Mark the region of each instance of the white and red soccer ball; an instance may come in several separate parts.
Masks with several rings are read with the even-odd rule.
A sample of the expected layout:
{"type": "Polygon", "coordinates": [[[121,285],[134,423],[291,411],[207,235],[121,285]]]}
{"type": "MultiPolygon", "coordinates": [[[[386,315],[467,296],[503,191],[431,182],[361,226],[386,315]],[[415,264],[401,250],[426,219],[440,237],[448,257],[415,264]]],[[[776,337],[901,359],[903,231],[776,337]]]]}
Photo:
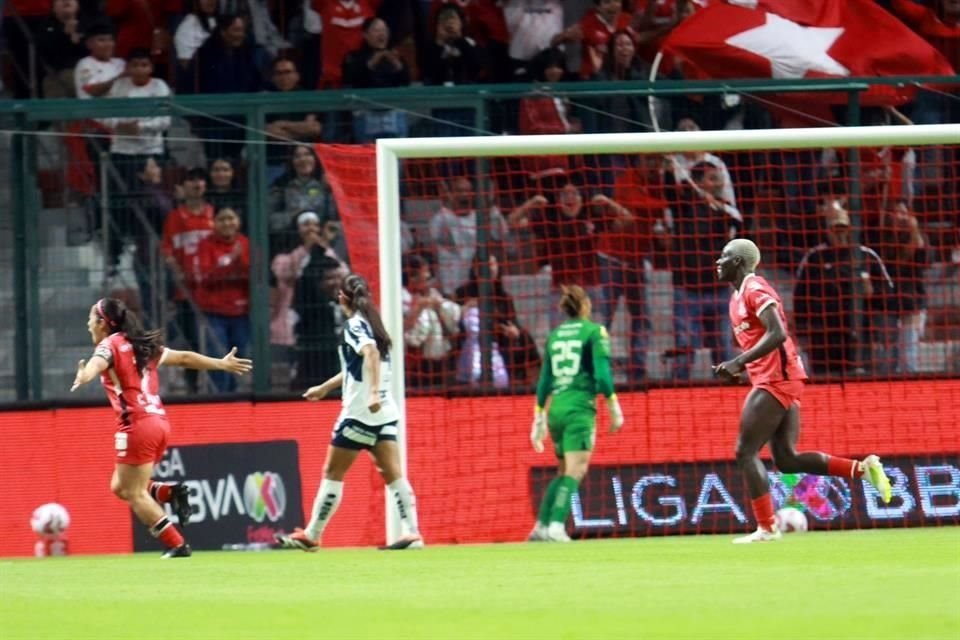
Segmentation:
{"type": "Polygon", "coordinates": [[[62,505],[58,503],[48,503],[40,506],[35,509],[31,517],[31,527],[34,532],[40,536],[52,538],[60,536],[64,533],[69,526],[70,522],[70,515],[66,508],[62,505]]]}
{"type": "Polygon", "coordinates": [[[782,508],[776,512],[775,516],[778,527],[783,533],[799,533],[808,531],[808,522],[806,514],[799,510],[794,508],[782,508]]]}

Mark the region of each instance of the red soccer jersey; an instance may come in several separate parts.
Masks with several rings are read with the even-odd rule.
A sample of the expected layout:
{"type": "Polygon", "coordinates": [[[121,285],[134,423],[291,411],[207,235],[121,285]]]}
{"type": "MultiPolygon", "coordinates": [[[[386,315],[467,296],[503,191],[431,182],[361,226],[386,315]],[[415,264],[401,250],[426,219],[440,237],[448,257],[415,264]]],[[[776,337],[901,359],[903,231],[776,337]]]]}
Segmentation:
{"type": "Polygon", "coordinates": [[[360,48],[364,42],[362,27],[365,20],[375,15],[367,0],[313,0],[312,6],[320,15],[322,23],[321,50],[322,68],[319,89],[340,88],[342,79],[342,65],[347,54],[360,48]]]}
{"type": "Polygon", "coordinates": [[[582,18],[579,23],[582,33],[582,57],[580,73],[583,79],[588,79],[594,74],[601,70],[608,43],[612,35],[618,31],[629,31],[632,35],[630,14],[622,11],[612,25],[604,21],[596,9],[591,9],[582,18]]]}
{"type": "Polygon", "coordinates": [[[160,359],[150,362],[144,371],[138,370],[132,345],[123,333],[115,333],[103,339],[97,346],[93,354],[106,360],[110,365],[101,375],[101,382],[114,409],[117,413],[119,426],[128,426],[140,419],[153,416],[165,417],[165,410],[159,395],[159,382],[157,368],[160,359]]]}
{"type": "MultiPolygon", "coordinates": [[[[772,286],[763,278],[754,274],[748,274],[741,284],[740,289],[732,294],[729,304],[729,313],[736,340],[744,352],[752,348],[760,341],[766,330],[759,318],[762,311],[771,305],[776,304],[778,314],[785,330],[787,330],[787,322],[781,299],[772,286]]],[[[753,385],[791,380],[804,380],[808,378],[794,342],[789,333],[786,341],[776,350],[746,365],[746,369],[753,385]]]]}

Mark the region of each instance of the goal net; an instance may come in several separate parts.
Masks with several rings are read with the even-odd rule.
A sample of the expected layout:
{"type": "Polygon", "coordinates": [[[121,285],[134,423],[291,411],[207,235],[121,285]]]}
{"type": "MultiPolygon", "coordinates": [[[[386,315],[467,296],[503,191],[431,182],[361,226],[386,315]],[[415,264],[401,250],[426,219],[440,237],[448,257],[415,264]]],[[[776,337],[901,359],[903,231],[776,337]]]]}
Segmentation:
{"type": "MultiPolygon", "coordinates": [[[[735,354],[728,316],[729,286],[717,282],[714,261],[731,237],[751,237],[761,249],[760,273],[777,288],[812,381],[804,394],[800,447],[857,458],[877,452],[895,481],[894,502],[884,507],[870,486],[858,480],[779,474],[767,458],[776,505],[802,511],[813,529],[957,523],[960,512],[960,437],[956,429],[960,399],[960,240],[957,184],[960,126],[933,126],[381,140],[373,147],[318,146],[318,152],[339,207],[353,265],[377,286],[384,319],[394,340],[394,390],[406,407],[401,439],[426,534],[435,543],[522,540],[534,522],[537,504],[556,467],[552,453],[535,454],[527,440],[546,334],[559,322],[559,287],[578,283],[591,295],[593,318],[609,328],[615,382],[627,421],[622,432],[611,435],[601,409],[591,470],[575,496],[569,529],[575,537],[742,531],[752,525],[748,494],[733,459],[740,409],[748,386],[722,386],[711,377],[711,366],[735,354]]],[[[397,531],[388,506],[388,538],[397,531]]]]}

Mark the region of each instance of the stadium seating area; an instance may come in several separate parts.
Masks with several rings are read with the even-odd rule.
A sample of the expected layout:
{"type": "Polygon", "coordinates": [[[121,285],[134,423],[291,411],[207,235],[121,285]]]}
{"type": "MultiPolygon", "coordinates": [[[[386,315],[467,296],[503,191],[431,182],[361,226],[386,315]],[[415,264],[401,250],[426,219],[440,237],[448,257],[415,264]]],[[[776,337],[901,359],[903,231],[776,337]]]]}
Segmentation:
{"type": "MultiPolygon", "coordinates": [[[[363,209],[376,185],[347,183],[351,157],[336,144],[365,144],[381,137],[626,132],[816,126],[850,123],[845,96],[698,89],[699,93],[589,92],[594,83],[718,78],[692,64],[677,40],[656,57],[677,29],[706,9],[707,2],[591,0],[306,0],[160,0],[152,1],[7,0],[3,26],[4,92],[8,99],[108,99],[271,92],[263,130],[250,132],[240,97],[236,117],[183,107],[147,108],[134,115],[44,121],[33,142],[38,243],[38,290],[45,397],[63,396],[73,375],[74,356],[89,343],[82,321],[90,302],[106,292],[127,298],[176,343],[215,353],[235,343],[249,350],[249,259],[259,246],[269,250],[271,390],[298,390],[336,371],[335,334],[342,321],[330,301],[339,277],[358,266],[358,246],[373,241],[342,211],[363,209]],[[512,90],[445,103],[423,103],[431,87],[512,83],[512,90]],[[250,206],[266,191],[266,236],[252,233],[250,206]],[[264,181],[253,188],[255,149],[266,149],[264,181]],[[387,89],[367,99],[355,89],[387,89]]],[[[413,390],[529,390],[560,284],[577,283],[590,288],[597,316],[612,327],[619,384],[703,383],[725,348],[725,290],[713,284],[711,263],[727,238],[753,237],[764,252],[764,274],[778,285],[812,371],[824,378],[960,373],[960,154],[955,146],[735,153],[518,158],[485,162],[421,161],[403,164],[404,271],[409,382],[413,390]]],[[[878,86],[863,95],[862,124],[956,123],[958,102],[949,84],[907,89],[878,86]]],[[[909,35],[922,39],[951,67],[960,69],[960,3],[889,0],[876,3],[909,35]]],[[[0,400],[13,400],[14,327],[0,328],[0,400]]],[[[5,282],[13,279],[14,214],[5,208],[0,221],[0,270],[5,282]]],[[[14,138],[0,136],[0,200],[14,199],[14,138]]],[[[171,390],[189,394],[246,391],[190,377],[171,381],[171,390]]],[[[12,291],[0,293],[0,314],[12,318],[18,306],[12,291]]],[[[931,67],[920,65],[899,74],[932,75],[931,67]]],[[[361,160],[373,172],[372,152],[361,160]]]]}

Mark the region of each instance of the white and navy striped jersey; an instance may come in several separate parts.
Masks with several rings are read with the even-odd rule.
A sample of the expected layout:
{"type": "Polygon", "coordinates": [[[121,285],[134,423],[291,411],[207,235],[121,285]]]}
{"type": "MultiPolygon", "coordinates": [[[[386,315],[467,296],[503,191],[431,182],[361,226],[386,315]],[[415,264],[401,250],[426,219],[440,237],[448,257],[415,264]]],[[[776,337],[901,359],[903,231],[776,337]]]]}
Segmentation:
{"type": "Polygon", "coordinates": [[[381,352],[379,391],[381,409],[375,413],[370,412],[367,405],[370,391],[369,380],[364,379],[362,348],[370,343],[375,345],[374,334],[367,319],[361,313],[354,313],[345,323],[339,353],[343,375],[342,392],[342,410],[340,419],[352,419],[369,426],[377,426],[398,420],[398,411],[389,388],[391,377],[391,365],[388,353],[381,352]]]}

